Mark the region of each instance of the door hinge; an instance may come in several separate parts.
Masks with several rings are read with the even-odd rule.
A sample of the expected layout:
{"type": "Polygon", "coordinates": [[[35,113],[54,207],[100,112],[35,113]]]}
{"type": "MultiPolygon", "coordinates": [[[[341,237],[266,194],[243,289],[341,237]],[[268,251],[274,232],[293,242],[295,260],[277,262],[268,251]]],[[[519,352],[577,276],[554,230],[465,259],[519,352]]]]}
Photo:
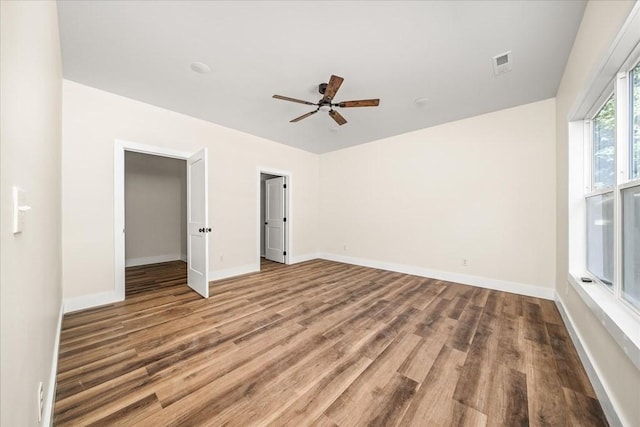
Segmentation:
{"type": "Polygon", "coordinates": [[[284,250],[283,255],[286,256],[287,254],[286,250],[285,252],[284,250]]]}
{"type": "Polygon", "coordinates": [[[287,222],[287,218],[283,218],[283,222],[287,222]]]}
{"type": "Polygon", "coordinates": [[[285,185],[284,183],[283,188],[286,189],[287,187],[286,183],[285,185]]]}

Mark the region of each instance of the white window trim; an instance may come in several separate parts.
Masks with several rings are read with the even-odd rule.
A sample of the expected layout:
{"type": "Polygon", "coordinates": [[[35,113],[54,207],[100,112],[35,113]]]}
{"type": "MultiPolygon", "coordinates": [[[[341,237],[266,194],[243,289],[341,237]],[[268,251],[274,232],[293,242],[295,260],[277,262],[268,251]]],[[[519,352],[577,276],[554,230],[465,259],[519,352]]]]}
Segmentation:
{"type": "Polygon", "coordinates": [[[585,131],[585,120],[569,122],[569,272],[568,281],[637,368],[640,369],[640,317],[627,302],[617,297],[608,285],[603,284],[586,269],[586,197],[611,192],[619,192],[619,188],[627,188],[638,184],[637,180],[622,185],[615,189],[608,189],[586,194],[586,189],[591,187],[590,176],[586,177],[584,172],[590,162],[585,162],[586,154],[589,149],[586,142],[590,135],[585,131]],[[590,278],[593,282],[585,283],[581,281],[582,276],[590,278]]]}
{"type": "MultiPolygon", "coordinates": [[[[604,103],[614,89],[620,90],[622,84],[627,87],[624,97],[616,96],[616,108],[623,102],[628,101],[628,79],[626,73],[619,72],[630,70],[640,57],[640,3],[635,5],[608,53],[580,94],[568,115],[569,175],[568,201],[569,207],[569,272],[568,281],[637,368],[640,369],[640,313],[618,295],[620,287],[614,285],[615,293],[610,291],[608,286],[599,283],[586,270],[586,197],[614,191],[614,216],[616,223],[616,236],[620,236],[619,230],[621,226],[620,191],[631,186],[637,185],[640,179],[631,181],[627,180],[628,158],[628,143],[624,144],[625,149],[616,155],[617,184],[614,188],[592,191],[591,172],[591,147],[586,142],[591,136],[591,119],[604,103]],[[591,278],[595,282],[585,283],[581,281],[582,276],[591,278]]],[[[617,238],[614,250],[615,270],[614,283],[619,285],[621,277],[621,239],[617,238]]],[[[622,124],[617,117],[617,139],[621,137],[619,133],[628,129],[628,117],[624,117],[622,124]]]]}
{"type": "Polygon", "coordinates": [[[624,190],[630,188],[635,187],[640,185],[640,179],[634,179],[636,180],[631,180],[623,184],[620,184],[618,188],[620,189],[618,190],[624,190]]]}
{"type": "Polygon", "coordinates": [[[585,303],[596,316],[604,327],[631,360],[637,369],[640,369],[640,323],[635,313],[620,300],[615,297],[613,293],[609,291],[603,286],[594,282],[590,284],[586,284],[580,281],[580,275],[570,273],[568,279],[569,282],[585,303]]]}

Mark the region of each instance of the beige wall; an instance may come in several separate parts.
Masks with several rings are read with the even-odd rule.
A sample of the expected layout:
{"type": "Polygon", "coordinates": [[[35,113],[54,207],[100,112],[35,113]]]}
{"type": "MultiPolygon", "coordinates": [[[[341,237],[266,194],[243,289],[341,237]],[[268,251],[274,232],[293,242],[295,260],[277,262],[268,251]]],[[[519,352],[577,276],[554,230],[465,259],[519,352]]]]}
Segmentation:
{"type": "MultiPolygon", "coordinates": [[[[481,279],[498,280],[515,285],[527,285],[549,291],[555,289],[578,330],[623,420],[640,420],[640,407],[637,403],[639,373],[567,283],[567,151],[566,114],[600,62],[632,6],[632,1],[591,1],[588,7],[556,98],[422,130],[318,156],[206,122],[67,81],[63,82],[64,103],[62,177],[64,296],[69,297],[112,291],[114,282],[113,211],[113,140],[118,139],[187,151],[209,147],[209,189],[210,223],[213,228],[210,262],[214,271],[241,269],[255,264],[259,239],[257,167],[292,172],[293,259],[320,251],[330,255],[405,265],[481,279]],[[462,267],[462,258],[469,259],[468,267],[462,267]]],[[[3,163],[3,210],[4,204],[5,167],[3,163]]],[[[3,271],[3,310],[5,288],[3,271]]],[[[3,39],[5,24],[3,3],[3,39]]]]}
{"type": "Polygon", "coordinates": [[[126,266],[139,265],[181,259],[186,260],[186,161],[182,160],[133,152],[125,152],[125,159],[125,254],[126,266]]]}
{"type": "Polygon", "coordinates": [[[259,239],[259,184],[258,167],[291,172],[291,202],[292,260],[317,252],[317,224],[318,160],[317,155],[190,117],[64,80],[62,177],[64,298],[114,291],[114,139],[121,139],[138,143],[190,152],[194,152],[204,147],[208,147],[209,179],[209,224],[212,228],[210,252],[210,268],[215,271],[242,271],[257,264],[259,239]]]}
{"type": "Polygon", "coordinates": [[[0,267],[1,359],[0,365],[1,393],[0,424],[4,426],[32,426],[38,424],[37,386],[40,381],[44,382],[45,393],[51,394],[53,386],[51,380],[54,346],[61,304],[60,257],[60,159],[61,137],[61,70],[56,2],[19,2],[1,1],[0,6],[1,23],[0,46],[1,57],[0,64],[1,216],[1,263],[0,267]],[[26,190],[26,203],[33,208],[26,215],[24,231],[20,234],[12,234],[11,189],[15,185],[26,190]]]}
{"type": "Polygon", "coordinates": [[[548,289],[549,296],[554,285],[555,239],[555,101],[551,99],[417,131],[330,153],[321,156],[320,216],[321,220],[321,251],[334,255],[401,264],[449,273],[474,276],[474,280],[493,279],[548,289]],[[462,265],[462,258],[469,259],[468,267],[462,265]]]}
{"type": "Polygon", "coordinates": [[[633,425],[640,425],[640,407],[638,399],[640,395],[640,373],[568,283],[568,197],[567,116],[582,91],[588,89],[587,85],[596,69],[604,59],[614,39],[617,35],[635,2],[631,1],[590,1],[587,7],[557,95],[557,148],[556,152],[557,196],[557,293],[582,339],[582,344],[591,356],[594,365],[617,410],[619,417],[633,425]]]}

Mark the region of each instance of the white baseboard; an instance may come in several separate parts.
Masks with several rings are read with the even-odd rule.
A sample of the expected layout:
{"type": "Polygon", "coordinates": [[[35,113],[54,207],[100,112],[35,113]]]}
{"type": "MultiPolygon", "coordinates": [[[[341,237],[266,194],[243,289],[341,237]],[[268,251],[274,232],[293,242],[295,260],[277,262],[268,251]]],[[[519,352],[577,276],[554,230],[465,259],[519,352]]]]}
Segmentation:
{"type": "MultiPolygon", "coordinates": [[[[105,292],[95,294],[87,295],[64,299],[64,313],[68,313],[123,301],[125,295],[121,295],[115,291],[105,292]]],[[[254,263],[231,268],[227,269],[211,271],[209,273],[209,280],[214,281],[245,274],[260,271],[259,263],[254,263]]]]}
{"type": "Polygon", "coordinates": [[[120,295],[116,291],[106,292],[64,299],[64,313],[68,313],[81,310],[122,301],[124,300],[124,295],[120,295]]]}
{"type": "Polygon", "coordinates": [[[608,422],[613,427],[631,425],[631,423],[622,423],[615,408],[616,406],[609,396],[611,396],[602,382],[601,382],[599,373],[592,361],[589,351],[583,346],[581,334],[576,329],[572,318],[566,310],[562,301],[556,293],[555,299],[555,303],[560,313],[587,374],[594,388],[597,397],[602,407],[608,422]]]}
{"type": "Polygon", "coordinates": [[[554,289],[545,287],[482,277],[429,269],[421,267],[398,264],[366,259],[327,253],[320,253],[318,258],[334,261],[397,272],[463,284],[524,295],[551,300],[554,300],[554,289]]]}
{"type": "Polygon", "coordinates": [[[186,262],[186,254],[169,254],[167,255],[162,255],[147,257],[134,258],[125,260],[125,267],[131,267],[143,265],[153,264],[172,261],[181,260],[186,262]]]}
{"type": "MultiPolygon", "coordinates": [[[[326,253],[310,253],[291,257],[290,264],[294,264],[319,258],[344,263],[392,271],[475,286],[496,290],[552,300],[554,299],[554,290],[550,288],[476,276],[433,270],[420,267],[398,264],[326,253]]],[[[119,295],[115,292],[106,292],[102,293],[72,298],[64,300],[64,312],[66,313],[121,301],[125,298],[119,295]]],[[[220,270],[209,271],[209,280],[214,281],[259,271],[260,265],[259,262],[220,270]]],[[[148,263],[167,262],[154,257],[149,258],[141,258],[137,260],[153,260],[148,263]]]]}
{"type": "Polygon", "coordinates": [[[241,275],[255,272],[260,271],[260,266],[259,262],[225,269],[210,271],[209,274],[209,280],[214,281],[228,278],[241,275]]]}
{"type": "Polygon", "coordinates": [[[56,334],[54,339],[54,343],[50,373],[47,389],[44,402],[42,421],[42,426],[52,426],[53,422],[53,412],[55,401],[55,397],[57,374],[58,360],[62,323],[64,312],[64,304],[61,302],[56,329],[56,334]]]}
{"type": "MultiPolygon", "coordinates": [[[[226,269],[210,271],[209,274],[209,280],[213,281],[225,279],[241,275],[260,271],[260,262],[252,264],[248,264],[236,267],[226,269]]],[[[307,261],[318,258],[318,253],[309,253],[311,254],[306,254],[290,257],[289,264],[294,264],[307,261]]]]}
{"type": "Polygon", "coordinates": [[[298,255],[290,257],[289,263],[291,264],[295,264],[308,261],[319,258],[319,254],[317,252],[313,253],[298,255]]]}

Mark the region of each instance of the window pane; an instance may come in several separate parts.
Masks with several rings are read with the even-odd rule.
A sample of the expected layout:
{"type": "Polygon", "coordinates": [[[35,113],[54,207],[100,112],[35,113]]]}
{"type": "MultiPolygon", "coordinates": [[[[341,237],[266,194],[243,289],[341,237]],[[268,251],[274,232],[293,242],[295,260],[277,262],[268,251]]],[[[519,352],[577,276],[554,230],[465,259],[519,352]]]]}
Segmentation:
{"type": "Polygon", "coordinates": [[[622,190],[623,236],[623,264],[622,293],[622,297],[640,309],[640,186],[634,187],[622,190]]]}
{"type": "Polygon", "coordinates": [[[586,198],[587,210],[587,269],[605,284],[612,285],[614,268],[613,255],[614,246],[613,241],[614,237],[613,216],[614,203],[613,192],[603,194],[586,198]]]}
{"type": "Polygon", "coordinates": [[[615,102],[612,96],[593,119],[593,186],[594,190],[605,188],[613,187],[615,180],[615,102]]]}
{"type": "Polygon", "coordinates": [[[640,178],[640,63],[632,70],[631,77],[631,125],[630,148],[630,179],[640,178]]]}

